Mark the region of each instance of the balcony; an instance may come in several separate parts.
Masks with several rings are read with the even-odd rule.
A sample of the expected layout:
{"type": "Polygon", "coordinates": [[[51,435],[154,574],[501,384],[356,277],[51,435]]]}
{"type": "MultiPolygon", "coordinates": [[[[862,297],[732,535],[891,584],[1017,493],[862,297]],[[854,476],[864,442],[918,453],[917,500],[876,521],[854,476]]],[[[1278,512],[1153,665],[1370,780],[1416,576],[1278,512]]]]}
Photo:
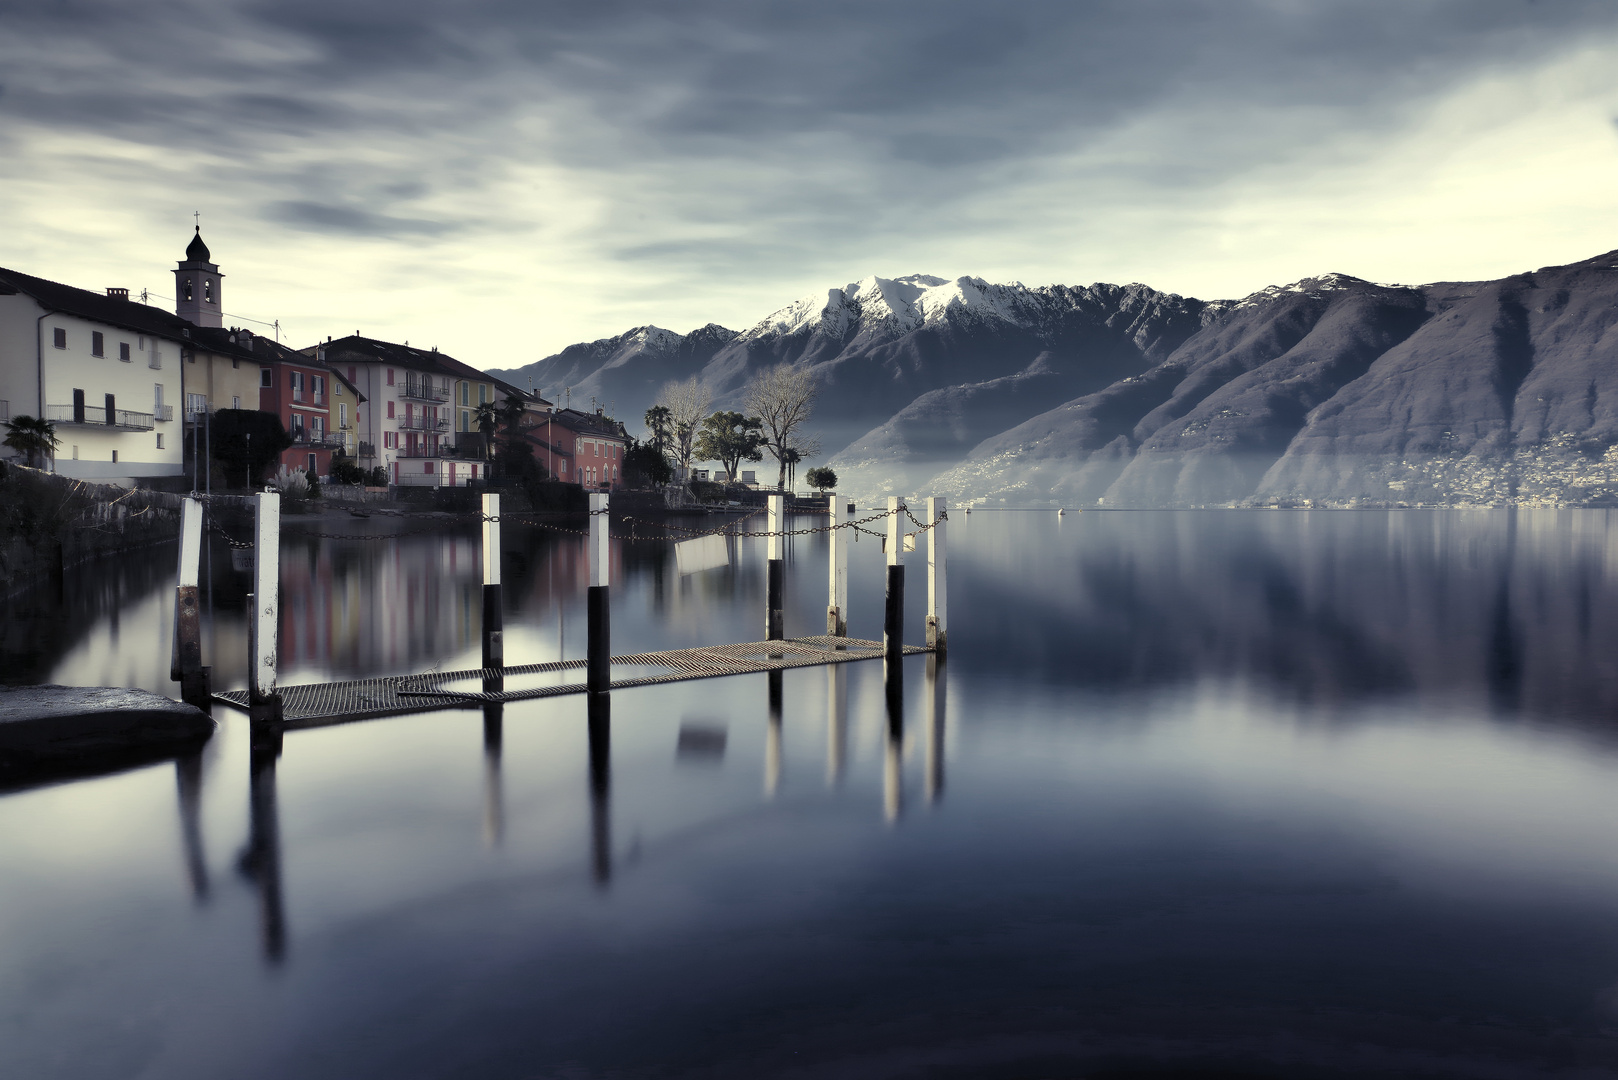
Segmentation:
{"type": "Polygon", "coordinates": [[[400,430],[411,430],[434,431],[446,429],[449,422],[447,418],[433,419],[423,416],[417,416],[408,418],[396,417],[396,424],[400,430]]]}
{"type": "Polygon", "coordinates": [[[154,426],[154,415],[127,410],[109,410],[103,407],[86,406],[80,409],[70,405],[46,405],[46,419],[54,424],[107,427],[121,430],[140,431],[152,431],[154,426]]]}
{"type": "Polygon", "coordinates": [[[155,414],[155,419],[160,422],[172,422],[174,418],[174,406],[170,405],[165,405],[160,407],[160,412],[155,414]]]}
{"type": "Polygon", "coordinates": [[[399,397],[414,400],[438,403],[447,402],[449,398],[449,389],[439,389],[429,381],[420,381],[408,380],[399,390],[399,397]]]}
{"type": "Polygon", "coordinates": [[[295,448],[308,448],[312,449],[329,448],[335,448],[343,445],[343,440],[341,436],[330,432],[307,429],[294,429],[291,434],[295,448]]]}
{"type": "Polygon", "coordinates": [[[358,457],[364,459],[375,460],[377,456],[375,444],[370,442],[360,441],[358,448],[358,457]]]}

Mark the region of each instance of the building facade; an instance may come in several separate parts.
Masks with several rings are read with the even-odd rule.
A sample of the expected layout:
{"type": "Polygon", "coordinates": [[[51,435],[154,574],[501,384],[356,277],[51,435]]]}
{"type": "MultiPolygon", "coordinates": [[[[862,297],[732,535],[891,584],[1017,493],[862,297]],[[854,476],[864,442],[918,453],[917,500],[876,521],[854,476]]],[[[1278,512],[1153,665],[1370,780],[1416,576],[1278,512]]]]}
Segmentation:
{"type": "Polygon", "coordinates": [[[128,483],[144,478],[179,475],[182,470],[183,423],[176,420],[176,406],[182,398],[182,351],[190,345],[190,326],[173,315],[129,299],[126,288],[92,292],[0,268],[0,420],[29,415],[53,422],[60,445],[50,467],[60,474],[87,480],[128,483]]]}
{"type": "Polygon", "coordinates": [[[622,425],[599,410],[592,412],[562,408],[535,399],[524,418],[525,434],[535,449],[534,457],[551,477],[563,482],[578,484],[590,492],[611,492],[622,484],[623,456],[629,441],[622,425]]]}
{"type": "Polygon", "coordinates": [[[256,356],[259,379],[257,409],[277,416],[294,444],[280,456],[280,464],[296,470],[312,471],[316,476],[329,476],[333,454],[340,450],[354,458],[357,450],[357,416],[365,399],[351,382],[312,356],[285,347],[244,330],[232,330],[233,341],[256,356]]]}
{"type": "Polygon", "coordinates": [[[478,404],[495,403],[518,390],[442,353],[354,335],[305,350],[351,383],[365,402],[357,412],[359,465],[366,468],[383,466],[391,483],[403,486],[462,486],[488,477],[488,453],[475,418],[478,404]]]}

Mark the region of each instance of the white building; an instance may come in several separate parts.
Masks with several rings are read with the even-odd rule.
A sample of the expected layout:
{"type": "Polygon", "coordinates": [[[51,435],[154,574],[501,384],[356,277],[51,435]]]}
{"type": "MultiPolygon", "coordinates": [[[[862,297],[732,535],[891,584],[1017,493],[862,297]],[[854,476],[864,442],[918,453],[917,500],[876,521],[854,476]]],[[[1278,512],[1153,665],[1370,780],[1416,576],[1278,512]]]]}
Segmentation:
{"type": "Polygon", "coordinates": [[[476,425],[476,408],[520,391],[436,350],[429,350],[354,335],[302,351],[315,352],[325,365],[348,380],[365,400],[358,408],[359,465],[366,468],[382,465],[391,483],[404,486],[464,486],[469,482],[488,478],[488,464],[482,436],[476,425]]]}
{"type": "Polygon", "coordinates": [[[177,475],[182,471],[182,423],[176,420],[176,406],[182,404],[182,352],[189,348],[191,327],[183,318],[130,300],[125,288],[96,293],[0,268],[0,419],[40,415],[54,424],[60,446],[54,460],[54,471],[73,478],[128,483],[140,478],[177,475]]]}

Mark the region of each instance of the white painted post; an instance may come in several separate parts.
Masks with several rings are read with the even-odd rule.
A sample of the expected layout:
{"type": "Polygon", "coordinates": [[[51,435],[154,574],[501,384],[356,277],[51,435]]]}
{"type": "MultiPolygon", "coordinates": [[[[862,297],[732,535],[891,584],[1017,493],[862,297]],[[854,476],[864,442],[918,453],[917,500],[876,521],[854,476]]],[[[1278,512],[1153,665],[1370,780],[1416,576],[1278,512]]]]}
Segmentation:
{"type": "MultiPolygon", "coordinates": [[[[201,633],[198,588],[202,530],[202,505],[197,499],[187,498],[182,503],[177,583],[171,656],[171,679],[182,683],[182,697],[190,702],[199,689],[194,685],[201,674],[201,633]]],[[[206,697],[205,686],[200,695],[206,697]]]]}
{"type": "Polygon", "coordinates": [[[589,497],[590,516],[588,538],[589,587],[587,597],[587,690],[592,693],[610,692],[610,607],[609,602],[610,568],[608,538],[608,517],[609,495],[597,492],[589,497]]]}
{"type": "Polygon", "coordinates": [[[847,584],[848,540],[842,535],[844,530],[839,528],[848,518],[845,501],[834,492],[830,498],[830,523],[832,528],[828,535],[830,539],[829,556],[829,592],[827,618],[827,636],[847,637],[847,584]]]}
{"type": "Polygon", "coordinates": [[[884,625],[884,654],[891,660],[898,660],[903,654],[904,567],[902,561],[903,533],[900,516],[906,505],[902,497],[888,497],[888,527],[886,540],[887,570],[884,625]]]}
{"type": "Polygon", "coordinates": [[[946,499],[931,496],[927,501],[927,518],[932,527],[928,530],[927,563],[928,589],[928,610],[926,632],[927,645],[939,653],[945,652],[947,643],[946,622],[947,605],[945,568],[946,564],[946,499]]]}
{"type": "Polygon", "coordinates": [[[784,581],[783,546],[781,532],[784,519],[784,495],[772,494],[767,497],[767,506],[766,617],[766,641],[782,640],[784,636],[784,581]]]}
{"type": "Polygon", "coordinates": [[[486,670],[503,668],[503,601],[501,584],[500,507],[500,495],[486,493],[482,498],[482,574],[483,578],[481,639],[482,643],[482,667],[486,670]]]}
{"type": "Polygon", "coordinates": [[[250,699],[255,705],[277,702],[278,619],[279,492],[262,492],[255,495],[254,604],[250,621],[251,639],[250,699]]]}

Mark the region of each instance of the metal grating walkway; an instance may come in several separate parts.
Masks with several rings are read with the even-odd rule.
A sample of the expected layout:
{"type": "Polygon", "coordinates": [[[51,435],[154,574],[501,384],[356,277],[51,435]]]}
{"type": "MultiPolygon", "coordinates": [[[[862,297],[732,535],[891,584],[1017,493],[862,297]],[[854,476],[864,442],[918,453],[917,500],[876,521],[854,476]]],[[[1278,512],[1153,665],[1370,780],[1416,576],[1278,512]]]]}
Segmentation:
{"type": "MultiPolygon", "coordinates": [[[[489,669],[475,669],[279,687],[285,728],[311,727],[386,716],[583,693],[587,689],[582,681],[504,690],[449,689],[447,684],[499,679],[513,680],[585,668],[587,661],[582,659],[489,669]]],[[[862,639],[815,636],[777,641],[755,642],[612,657],[612,664],[655,668],[662,670],[611,682],[613,690],[690,680],[882,658],[882,642],[862,639]]],[[[214,700],[244,710],[248,708],[247,690],[214,693],[214,700]]],[[[905,656],[927,653],[926,646],[905,646],[905,656]]]]}

